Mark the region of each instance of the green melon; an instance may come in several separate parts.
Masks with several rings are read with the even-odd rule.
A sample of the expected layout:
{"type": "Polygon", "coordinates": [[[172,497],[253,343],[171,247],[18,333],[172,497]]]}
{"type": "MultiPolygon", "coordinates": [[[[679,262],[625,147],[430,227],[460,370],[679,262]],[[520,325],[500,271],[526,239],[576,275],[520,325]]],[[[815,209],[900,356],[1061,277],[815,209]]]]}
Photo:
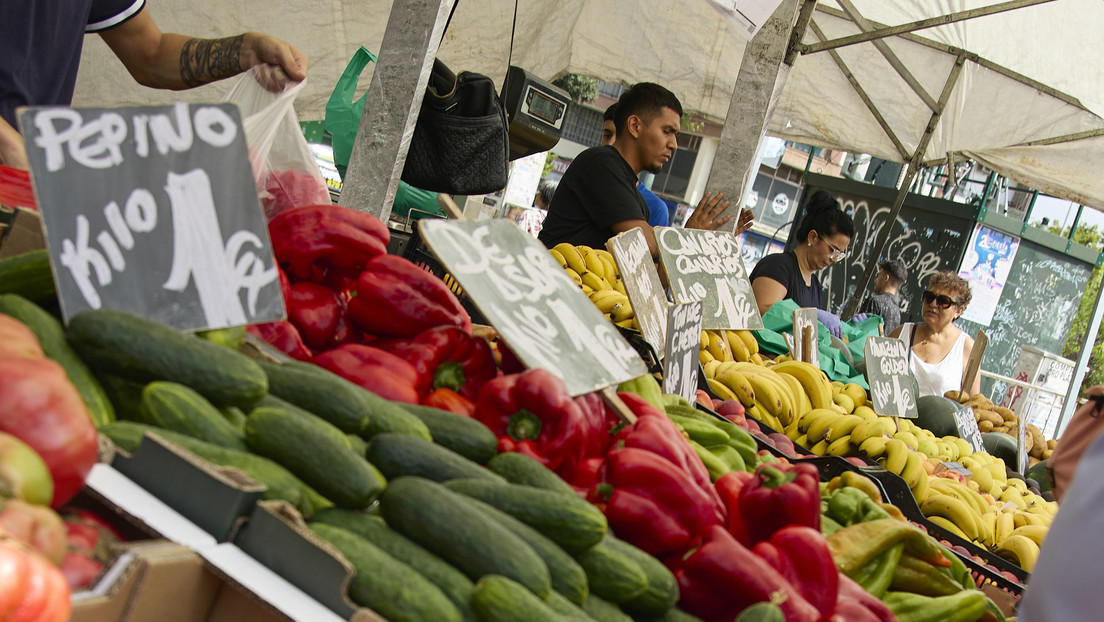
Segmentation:
{"type": "Polygon", "coordinates": [[[1006,467],[1015,470],[1018,466],[1018,462],[1017,443],[1016,438],[1008,434],[999,432],[982,433],[982,438],[986,451],[995,457],[1003,460],[1006,467]]]}
{"type": "Polygon", "coordinates": [[[1050,481],[1046,473],[1047,461],[1043,460],[1027,469],[1026,477],[1033,479],[1038,483],[1040,492],[1045,492],[1051,490],[1050,481]]]}
{"type": "Polygon", "coordinates": [[[948,398],[938,395],[927,395],[918,398],[917,403],[918,417],[913,420],[913,424],[930,431],[937,437],[949,436],[960,436],[955,422],[954,413],[963,407],[960,404],[948,398]]]}

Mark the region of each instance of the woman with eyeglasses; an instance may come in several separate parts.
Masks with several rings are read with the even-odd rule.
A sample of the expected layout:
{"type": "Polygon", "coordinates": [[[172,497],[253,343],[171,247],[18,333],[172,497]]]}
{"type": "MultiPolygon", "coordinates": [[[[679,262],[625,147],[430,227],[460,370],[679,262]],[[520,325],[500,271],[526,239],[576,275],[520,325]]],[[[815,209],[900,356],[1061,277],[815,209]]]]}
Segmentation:
{"type": "Polygon", "coordinates": [[[842,211],[839,201],[826,191],[818,190],[809,197],[804,206],[805,215],[796,235],[797,245],[791,250],[766,256],[761,259],[751,273],[750,280],[760,314],[766,313],[775,303],[785,299],[793,299],[799,306],[817,308],[820,321],[825,324],[829,331],[838,336],[841,327],[839,318],[825,310],[821,286],[817,273],[843,258],[854,233],[852,218],[842,211]]]}
{"type": "MultiPolygon", "coordinates": [[[[918,383],[919,395],[942,395],[947,391],[960,389],[964,369],[974,343],[973,339],[953,324],[960,317],[970,303],[972,295],[969,283],[954,272],[946,271],[932,274],[927,289],[923,294],[922,323],[905,323],[890,333],[890,337],[896,337],[904,340],[909,351],[910,367],[918,383]]],[[[969,391],[975,394],[980,392],[980,373],[969,391]]]]}

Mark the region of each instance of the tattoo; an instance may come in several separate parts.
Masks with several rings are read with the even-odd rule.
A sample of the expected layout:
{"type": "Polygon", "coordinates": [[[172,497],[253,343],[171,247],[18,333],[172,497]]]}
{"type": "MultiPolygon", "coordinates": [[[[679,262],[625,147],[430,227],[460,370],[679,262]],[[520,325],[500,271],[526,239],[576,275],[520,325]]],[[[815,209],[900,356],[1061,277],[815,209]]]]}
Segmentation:
{"type": "Polygon", "coordinates": [[[245,34],[233,37],[218,39],[189,39],[183,46],[180,58],[180,68],[181,78],[185,85],[191,88],[236,75],[242,71],[241,67],[240,52],[245,34]]]}

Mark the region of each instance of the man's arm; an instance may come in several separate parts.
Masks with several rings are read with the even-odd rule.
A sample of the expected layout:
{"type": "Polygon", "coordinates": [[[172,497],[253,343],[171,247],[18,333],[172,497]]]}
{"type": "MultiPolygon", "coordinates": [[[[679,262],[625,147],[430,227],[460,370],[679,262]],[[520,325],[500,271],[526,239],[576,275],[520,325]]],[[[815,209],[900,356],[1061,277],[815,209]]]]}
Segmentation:
{"type": "Polygon", "coordinates": [[[654,261],[659,261],[660,256],[653,229],[646,220],[640,219],[632,219],[618,222],[609,225],[616,235],[639,227],[641,229],[648,244],[651,255],[654,261]]]}
{"type": "Polygon", "coordinates": [[[25,145],[21,134],[12,127],[4,118],[0,117],[0,165],[29,171],[29,164],[26,156],[25,145]]]}
{"type": "MultiPolygon", "coordinates": [[[[305,55],[293,46],[274,37],[252,32],[222,39],[201,39],[173,33],[162,33],[145,8],[132,18],[115,28],[100,33],[103,39],[121,61],[138,83],[153,88],[180,90],[190,88],[234,76],[256,65],[272,65],[284,73],[283,81],[305,79],[309,62],[305,55]]],[[[274,82],[279,80],[279,76],[272,76],[274,82]]]]}

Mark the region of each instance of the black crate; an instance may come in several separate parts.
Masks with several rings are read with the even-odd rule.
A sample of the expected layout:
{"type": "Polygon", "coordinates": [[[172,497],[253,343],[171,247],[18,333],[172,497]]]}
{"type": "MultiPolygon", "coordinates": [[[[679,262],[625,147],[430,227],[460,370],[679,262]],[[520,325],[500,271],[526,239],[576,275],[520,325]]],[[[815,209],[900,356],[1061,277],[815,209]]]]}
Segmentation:
{"type": "Polygon", "coordinates": [[[400,255],[441,279],[450,290],[456,295],[464,309],[468,312],[474,324],[488,325],[489,323],[485,317],[476,307],[459,284],[426,245],[420,236],[418,227],[414,225],[400,255]]]}

